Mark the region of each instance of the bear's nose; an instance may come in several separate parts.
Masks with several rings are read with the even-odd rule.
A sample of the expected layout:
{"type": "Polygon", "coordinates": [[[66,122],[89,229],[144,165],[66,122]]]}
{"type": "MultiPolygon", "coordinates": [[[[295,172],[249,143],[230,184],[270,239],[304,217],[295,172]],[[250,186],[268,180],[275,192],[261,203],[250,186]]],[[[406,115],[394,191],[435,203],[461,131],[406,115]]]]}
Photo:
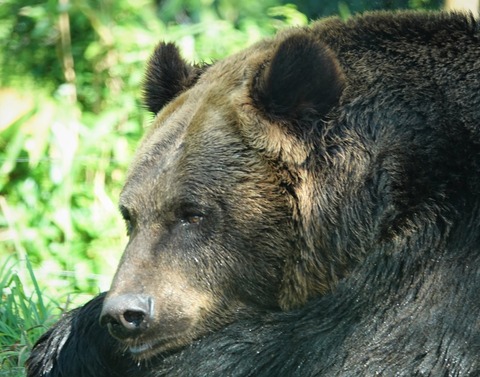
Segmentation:
{"type": "Polygon", "coordinates": [[[102,311],[100,315],[100,324],[103,326],[107,325],[110,332],[113,336],[120,339],[124,339],[137,336],[143,330],[148,327],[153,315],[153,300],[150,296],[130,294],[125,294],[108,298],[104,301],[102,311]]]}

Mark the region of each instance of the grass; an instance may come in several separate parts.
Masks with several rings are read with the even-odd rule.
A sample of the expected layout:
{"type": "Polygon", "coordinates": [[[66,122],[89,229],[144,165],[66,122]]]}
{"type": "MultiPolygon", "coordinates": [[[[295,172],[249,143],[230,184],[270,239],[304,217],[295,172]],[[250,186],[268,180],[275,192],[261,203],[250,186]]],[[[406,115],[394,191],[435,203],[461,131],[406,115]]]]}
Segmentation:
{"type": "Polygon", "coordinates": [[[28,259],[18,262],[11,258],[0,268],[0,288],[1,292],[0,303],[0,376],[7,376],[11,377],[24,376],[24,364],[35,341],[58,317],[61,311],[55,301],[45,297],[40,289],[31,265],[28,259]],[[31,291],[26,287],[34,287],[31,291]]]}

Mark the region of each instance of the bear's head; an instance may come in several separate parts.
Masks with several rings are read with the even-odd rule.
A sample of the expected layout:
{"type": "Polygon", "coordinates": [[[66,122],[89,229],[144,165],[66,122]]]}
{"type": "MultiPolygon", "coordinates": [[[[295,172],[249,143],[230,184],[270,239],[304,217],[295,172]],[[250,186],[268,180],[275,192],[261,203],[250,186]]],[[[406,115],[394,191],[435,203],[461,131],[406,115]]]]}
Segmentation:
{"type": "Polygon", "coordinates": [[[137,359],[147,359],[159,353],[179,348],[204,334],[218,329],[240,317],[266,311],[290,309],[304,304],[308,299],[329,292],[362,256],[363,250],[356,238],[357,224],[346,218],[339,209],[356,205],[355,191],[366,171],[352,169],[347,161],[362,158],[360,154],[343,155],[339,144],[354,143],[348,135],[329,136],[345,86],[344,74],[333,52],[307,30],[298,29],[259,44],[210,66],[196,67],[185,64],[174,45],[161,43],[157,48],[148,66],[145,87],[147,107],[157,116],[139,148],[120,199],[120,208],[127,225],[130,238],[103,308],[101,322],[108,325],[112,335],[122,340],[137,359]],[[348,236],[335,231],[343,221],[352,227],[340,227],[348,236]]]}

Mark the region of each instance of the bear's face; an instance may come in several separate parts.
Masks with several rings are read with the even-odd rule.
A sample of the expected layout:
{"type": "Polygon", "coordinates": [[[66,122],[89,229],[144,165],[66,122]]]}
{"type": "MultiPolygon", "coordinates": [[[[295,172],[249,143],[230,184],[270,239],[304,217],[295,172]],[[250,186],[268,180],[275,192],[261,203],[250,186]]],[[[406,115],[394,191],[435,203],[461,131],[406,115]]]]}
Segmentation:
{"type": "Polygon", "coordinates": [[[297,123],[303,122],[302,116],[321,118],[337,102],[342,87],[341,76],[335,62],[324,47],[301,35],[276,44],[265,43],[202,70],[185,65],[172,45],[160,45],[150,63],[146,85],[147,102],[151,110],[158,113],[152,126],[139,148],[120,199],[120,209],[127,223],[130,239],[104,305],[101,322],[109,325],[110,333],[124,341],[136,358],[147,359],[156,354],[183,346],[202,335],[219,328],[239,317],[265,310],[279,310],[302,304],[307,298],[329,289],[326,281],[305,282],[301,250],[310,246],[299,230],[301,212],[308,211],[297,196],[310,196],[308,185],[295,193],[294,186],[310,179],[307,167],[312,146],[296,133],[297,123]],[[313,69],[312,65],[323,65],[319,78],[307,79],[312,88],[298,87],[296,81],[313,69]],[[313,61],[293,68],[288,56],[313,61]]]}
{"type": "MultiPolygon", "coordinates": [[[[149,329],[162,349],[178,346],[205,332],[232,320],[239,310],[255,307],[278,308],[278,294],[285,254],[292,230],[291,220],[285,215],[289,210],[285,194],[278,185],[265,163],[243,144],[241,138],[230,129],[232,120],[214,110],[208,108],[208,94],[199,95],[194,90],[173,102],[156,120],[153,130],[142,145],[120,199],[120,206],[128,224],[130,239],[109,296],[129,294],[144,295],[152,298],[152,314],[149,329]]],[[[150,342],[150,337],[146,334],[143,342],[150,342]]]]}

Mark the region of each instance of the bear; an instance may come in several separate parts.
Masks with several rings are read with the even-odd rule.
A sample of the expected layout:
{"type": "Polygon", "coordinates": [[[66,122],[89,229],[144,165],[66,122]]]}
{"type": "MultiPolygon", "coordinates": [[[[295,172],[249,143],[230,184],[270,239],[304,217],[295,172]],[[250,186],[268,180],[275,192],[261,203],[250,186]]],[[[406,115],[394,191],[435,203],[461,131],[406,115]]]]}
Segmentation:
{"type": "Polygon", "coordinates": [[[402,11],[368,13],[343,21],[335,17],[317,21],[308,27],[288,29],[212,65],[192,66],[184,61],[174,44],[160,43],[147,66],[145,88],[146,106],[156,116],[138,149],[118,202],[130,237],[109,291],[65,316],[37,342],[27,363],[28,376],[373,376],[480,376],[480,131],[480,23],[470,14],[402,11]]]}

